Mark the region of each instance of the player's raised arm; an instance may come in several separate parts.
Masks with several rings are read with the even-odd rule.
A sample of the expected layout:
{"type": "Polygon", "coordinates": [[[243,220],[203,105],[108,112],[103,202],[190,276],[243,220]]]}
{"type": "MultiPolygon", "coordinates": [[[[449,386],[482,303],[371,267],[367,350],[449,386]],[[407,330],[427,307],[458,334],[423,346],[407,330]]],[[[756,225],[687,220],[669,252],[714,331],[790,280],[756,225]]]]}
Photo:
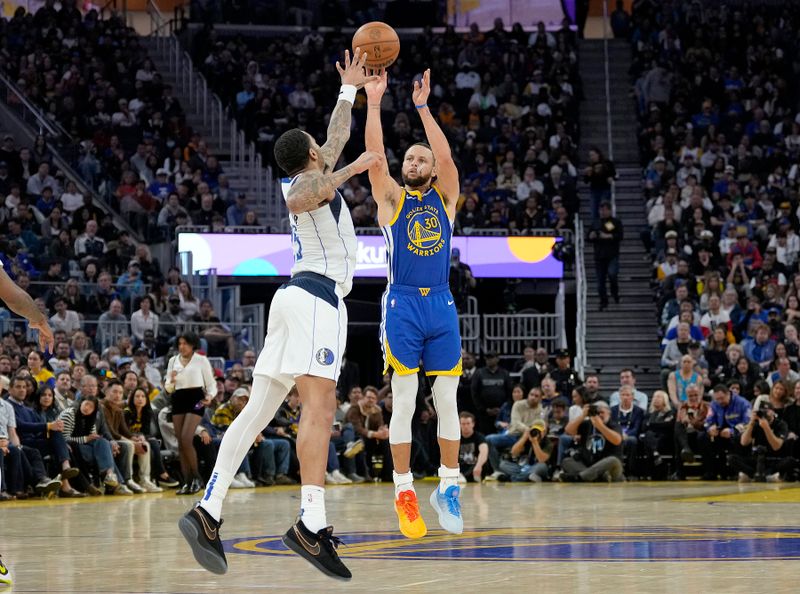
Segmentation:
{"type": "Polygon", "coordinates": [[[325,144],[320,149],[327,170],[332,170],[338,160],[345,145],[350,136],[351,118],[351,112],[357,91],[370,81],[377,80],[378,76],[367,76],[364,68],[368,53],[356,48],[351,62],[349,50],[345,50],[344,68],[337,61],[336,67],[341,77],[342,84],[337,103],[330,117],[325,144]]]}
{"type": "Polygon", "coordinates": [[[30,326],[38,330],[40,349],[53,352],[54,347],[54,338],[52,330],[49,326],[47,318],[39,309],[29,294],[22,290],[7,274],[4,269],[0,266],[0,299],[7,304],[12,311],[28,320],[30,326]]]}
{"type": "Polygon", "coordinates": [[[298,176],[297,180],[288,191],[286,202],[288,210],[293,214],[314,210],[334,198],[336,189],[353,176],[363,172],[385,160],[385,155],[369,151],[365,151],[352,163],[334,172],[324,172],[319,170],[305,171],[298,176]]]}
{"type": "Polygon", "coordinates": [[[434,155],[437,180],[436,184],[441,190],[446,202],[449,215],[451,219],[455,216],[456,206],[460,191],[458,170],[453,159],[448,141],[427,105],[427,101],[430,93],[430,68],[423,73],[422,81],[415,81],[413,85],[412,97],[417,111],[422,120],[428,142],[434,155]]]}
{"type": "MultiPolygon", "coordinates": [[[[401,188],[390,175],[386,158],[382,162],[369,169],[369,177],[373,196],[378,208],[378,221],[381,226],[388,224],[394,215],[397,201],[401,193],[401,188]]],[[[378,80],[367,83],[365,89],[368,101],[368,110],[366,122],[365,139],[366,150],[375,152],[385,155],[380,112],[380,104],[388,83],[388,78],[385,69],[378,80]]]]}

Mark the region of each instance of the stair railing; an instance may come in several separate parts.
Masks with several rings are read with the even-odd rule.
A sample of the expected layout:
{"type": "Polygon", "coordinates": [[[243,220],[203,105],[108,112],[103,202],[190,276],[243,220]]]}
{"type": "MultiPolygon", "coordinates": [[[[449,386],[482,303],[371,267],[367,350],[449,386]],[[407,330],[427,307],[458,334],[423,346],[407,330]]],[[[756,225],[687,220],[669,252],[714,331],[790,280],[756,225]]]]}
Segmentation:
{"type": "MultiPolygon", "coordinates": [[[[609,57],[608,42],[608,21],[609,17],[608,0],[603,0],[603,40],[604,56],[605,90],[606,115],[607,135],[607,158],[613,162],[613,150],[612,127],[610,92],[609,57]]],[[[611,203],[613,216],[616,216],[616,200],[615,181],[612,180],[611,187],[611,203]]]]}
{"type": "Polygon", "coordinates": [[[175,33],[176,19],[167,19],[154,0],[148,0],[147,10],[151,20],[150,35],[160,55],[167,55],[170,72],[177,81],[176,92],[200,115],[203,125],[210,133],[209,139],[217,148],[217,152],[228,152],[231,166],[236,169],[237,176],[245,181],[257,204],[265,206],[267,220],[261,222],[272,225],[276,222],[271,215],[276,209],[273,204],[275,195],[272,180],[272,169],[264,167],[263,160],[254,143],[247,141],[244,131],[240,130],[235,118],[229,116],[217,94],[211,91],[205,76],[195,68],[190,55],[182,47],[175,33]]]}
{"type": "Polygon", "coordinates": [[[584,228],[582,220],[576,214],[575,221],[575,266],[576,288],[576,317],[575,340],[576,350],[574,358],[574,366],[579,375],[583,376],[585,369],[588,365],[586,345],[586,325],[587,291],[584,250],[585,246],[584,228]]]}

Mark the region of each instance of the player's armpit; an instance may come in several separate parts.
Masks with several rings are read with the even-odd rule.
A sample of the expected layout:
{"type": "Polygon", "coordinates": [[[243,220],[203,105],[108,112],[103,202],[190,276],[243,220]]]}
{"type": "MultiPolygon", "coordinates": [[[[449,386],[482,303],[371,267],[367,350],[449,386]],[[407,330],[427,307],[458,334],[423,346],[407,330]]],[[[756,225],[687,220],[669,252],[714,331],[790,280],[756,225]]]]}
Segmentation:
{"type": "Polygon", "coordinates": [[[329,178],[331,174],[324,174],[320,171],[308,171],[301,174],[289,190],[286,200],[287,207],[292,214],[297,214],[314,210],[324,203],[332,200],[335,194],[336,186],[332,184],[329,178]]]}
{"type": "Polygon", "coordinates": [[[383,226],[389,223],[393,217],[403,190],[399,185],[389,174],[388,168],[384,162],[381,166],[374,167],[369,170],[369,178],[372,190],[373,197],[378,207],[378,221],[379,225],[383,226]]]}

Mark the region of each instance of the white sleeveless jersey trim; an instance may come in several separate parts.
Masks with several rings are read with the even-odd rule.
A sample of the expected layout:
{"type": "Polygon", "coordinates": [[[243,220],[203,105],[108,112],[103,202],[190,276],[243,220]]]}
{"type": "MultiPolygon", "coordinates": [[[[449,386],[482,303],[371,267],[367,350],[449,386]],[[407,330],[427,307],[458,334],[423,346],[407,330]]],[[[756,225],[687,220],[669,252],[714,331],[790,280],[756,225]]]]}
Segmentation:
{"type": "MultiPolygon", "coordinates": [[[[328,277],[338,284],[344,296],[351,291],[356,264],[357,241],[351,215],[339,190],[332,201],[314,210],[294,215],[289,213],[294,256],[294,264],[291,271],[292,277],[299,272],[308,271],[328,277]]],[[[298,176],[292,178],[282,178],[281,184],[284,201],[298,176]]]]}

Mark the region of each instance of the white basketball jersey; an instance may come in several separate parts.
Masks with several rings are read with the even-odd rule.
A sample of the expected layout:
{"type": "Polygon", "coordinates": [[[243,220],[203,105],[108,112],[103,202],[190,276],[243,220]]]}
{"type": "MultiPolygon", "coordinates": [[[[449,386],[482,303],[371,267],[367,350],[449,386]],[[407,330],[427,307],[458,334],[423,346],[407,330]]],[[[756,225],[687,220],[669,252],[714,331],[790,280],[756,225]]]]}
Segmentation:
{"type": "MultiPolygon", "coordinates": [[[[303,271],[313,272],[327,277],[336,282],[345,297],[350,292],[356,265],[357,240],[350,212],[338,189],[334,199],[327,204],[314,210],[297,214],[289,214],[294,256],[294,264],[291,271],[292,276],[303,271]]],[[[284,200],[286,199],[289,189],[297,178],[283,178],[281,182],[284,200]]]]}

